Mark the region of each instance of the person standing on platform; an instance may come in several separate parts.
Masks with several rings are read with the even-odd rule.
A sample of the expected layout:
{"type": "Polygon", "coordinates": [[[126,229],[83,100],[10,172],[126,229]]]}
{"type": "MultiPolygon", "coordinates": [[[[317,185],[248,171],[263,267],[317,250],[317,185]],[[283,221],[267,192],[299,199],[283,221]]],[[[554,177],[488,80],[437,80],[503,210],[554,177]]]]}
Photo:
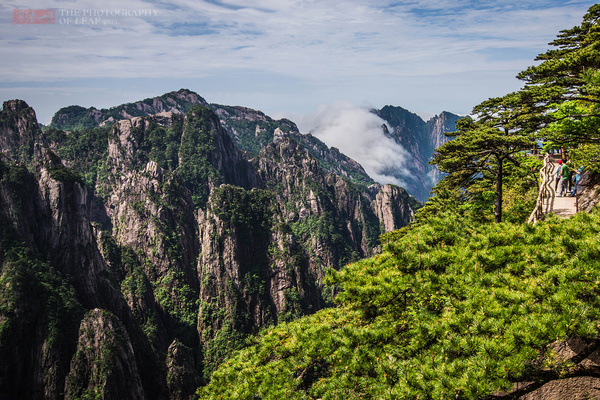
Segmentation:
{"type": "Polygon", "coordinates": [[[574,182],[573,190],[572,191],[570,195],[572,197],[574,197],[576,195],[578,183],[581,179],[583,171],[583,166],[580,166],[578,170],[575,171],[574,182]]]}
{"type": "Polygon", "coordinates": [[[557,191],[559,182],[560,180],[561,170],[562,164],[562,160],[558,160],[558,165],[555,174],[556,179],[555,180],[555,191],[557,191]]]}
{"type": "Polygon", "coordinates": [[[569,168],[566,163],[560,163],[562,164],[560,170],[560,178],[558,190],[559,192],[559,197],[566,196],[567,194],[569,175],[569,168]]]}

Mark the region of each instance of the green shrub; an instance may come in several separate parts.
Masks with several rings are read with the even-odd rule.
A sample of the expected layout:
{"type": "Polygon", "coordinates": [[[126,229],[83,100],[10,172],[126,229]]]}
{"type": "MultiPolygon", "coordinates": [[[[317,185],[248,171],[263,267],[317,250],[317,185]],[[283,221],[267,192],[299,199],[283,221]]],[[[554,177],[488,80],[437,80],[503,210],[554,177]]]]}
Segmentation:
{"type": "Polygon", "coordinates": [[[562,376],[565,367],[549,361],[542,372],[534,360],[545,354],[548,344],[565,339],[573,334],[593,338],[598,337],[600,314],[600,243],[596,238],[600,231],[600,216],[580,215],[563,221],[552,218],[535,226],[506,223],[479,225],[451,216],[431,218],[428,224],[405,230],[386,244],[382,254],[349,265],[339,271],[330,270],[328,283],[339,285],[338,306],[264,331],[253,343],[219,368],[208,385],[198,390],[200,399],[309,399],[313,398],[332,399],[364,398],[383,399],[427,398],[436,399],[478,399],[512,387],[513,382],[562,376]]]}

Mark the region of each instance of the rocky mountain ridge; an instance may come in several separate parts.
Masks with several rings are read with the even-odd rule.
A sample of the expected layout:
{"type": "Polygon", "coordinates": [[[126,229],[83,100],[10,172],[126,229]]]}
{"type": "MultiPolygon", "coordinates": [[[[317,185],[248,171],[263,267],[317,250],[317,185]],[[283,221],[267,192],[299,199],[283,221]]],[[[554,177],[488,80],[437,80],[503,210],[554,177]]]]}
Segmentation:
{"type": "Polygon", "coordinates": [[[327,171],[293,135],[280,134],[254,157],[239,149],[212,108],[195,104],[184,113],[166,111],[150,116],[128,118],[107,126],[68,131],[55,129],[39,130],[33,109],[20,100],[5,102],[0,115],[0,284],[0,393],[7,398],[55,399],[100,398],[188,399],[218,364],[262,327],[318,310],[331,302],[331,289],[322,283],[324,271],[375,253],[379,233],[408,224],[418,203],[401,188],[387,185],[364,189],[342,176],[327,171]]]}
{"type": "Polygon", "coordinates": [[[170,92],[161,96],[146,99],[137,102],[124,104],[107,109],[98,109],[94,107],[86,108],[75,105],[62,108],[54,115],[49,126],[52,128],[69,131],[75,129],[92,128],[107,125],[111,125],[120,120],[143,116],[153,115],[166,112],[172,112],[178,114],[184,114],[194,105],[198,105],[207,106],[208,104],[204,99],[197,94],[186,89],[181,89],[178,91],[170,92]]]}
{"type": "MultiPolygon", "coordinates": [[[[101,110],[72,106],[61,109],[55,115],[49,127],[69,131],[72,127],[89,128],[114,124],[118,119],[152,115],[162,115],[167,119],[169,114],[184,114],[194,105],[208,106],[217,115],[221,125],[233,140],[237,147],[252,157],[256,156],[270,143],[286,136],[292,137],[310,151],[311,155],[317,158],[325,171],[339,175],[349,179],[364,189],[375,183],[360,164],[345,155],[335,148],[331,148],[311,134],[302,134],[294,122],[287,119],[275,120],[261,112],[246,107],[221,105],[207,102],[197,94],[186,88],[160,96],[101,110]]],[[[435,148],[449,140],[443,133],[455,131],[455,121],[461,117],[448,112],[443,112],[425,121],[417,115],[401,107],[385,106],[380,110],[374,109],[370,111],[386,121],[382,128],[383,132],[404,148],[410,155],[409,165],[400,164],[385,171],[386,175],[393,176],[406,183],[405,189],[420,201],[424,201],[429,197],[431,188],[442,178],[438,168],[429,164],[435,148]],[[402,172],[408,169],[409,176],[402,172]]]]}

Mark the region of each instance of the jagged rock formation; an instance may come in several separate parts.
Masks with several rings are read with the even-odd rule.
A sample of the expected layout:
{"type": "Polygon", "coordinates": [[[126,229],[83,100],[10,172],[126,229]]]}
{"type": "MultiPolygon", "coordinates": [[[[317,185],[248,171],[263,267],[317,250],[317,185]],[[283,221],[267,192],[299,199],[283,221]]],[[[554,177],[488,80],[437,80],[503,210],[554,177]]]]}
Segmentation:
{"type": "Polygon", "coordinates": [[[94,397],[98,395],[105,399],[144,399],[144,394],[132,345],[126,330],[122,323],[113,315],[107,311],[96,308],[88,312],[84,317],[81,323],[76,352],[71,362],[70,371],[66,379],[65,399],[78,399],[85,396],[94,397]]]}
{"type": "MultiPolygon", "coordinates": [[[[385,134],[395,140],[412,156],[409,164],[402,165],[410,171],[410,176],[401,175],[397,177],[407,183],[405,189],[418,200],[424,201],[429,197],[431,188],[441,179],[441,174],[437,167],[429,164],[435,149],[450,139],[443,133],[455,131],[455,123],[460,117],[448,112],[442,112],[426,122],[417,115],[400,107],[386,106],[379,110],[371,111],[389,123],[391,132],[385,124],[382,128],[385,134]]],[[[386,171],[389,175],[394,175],[394,171],[386,171]]]]}
{"type": "MultiPolygon", "coordinates": [[[[321,166],[326,172],[333,173],[349,179],[364,189],[375,183],[360,165],[334,148],[330,148],[314,136],[301,134],[295,123],[286,119],[275,120],[259,111],[244,107],[209,104],[197,94],[186,89],[182,89],[160,96],[101,110],[76,106],[65,107],[57,112],[53,118],[50,128],[67,130],[114,125],[118,120],[154,115],[158,124],[167,125],[174,115],[184,115],[194,104],[210,108],[217,116],[221,126],[228,134],[239,149],[247,153],[249,157],[255,157],[270,143],[285,137],[292,137],[309,150],[312,156],[318,159],[321,166]]],[[[429,197],[431,188],[441,179],[441,172],[429,163],[435,149],[450,139],[443,133],[455,131],[455,123],[460,117],[448,112],[443,112],[427,121],[400,107],[386,106],[379,110],[371,111],[388,122],[391,132],[385,124],[383,132],[399,143],[412,156],[409,165],[402,165],[400,170],[408,169],[410,173],[408,177],[392,169],[385,172],[391,175],[397,174],[400,180],[407,183],[405,189],[418,200],[424,201],[429,197]]]]}
{"type": "Polygon", "coordinates": [[[98,109],[91,107],[87,109],[80,106],[71,106],[60,109],[53,117],[49,126],[56,129],[67,130],[90,128],[106,125],[111,125],[123,119],[130,119],[134,117],[152,115],[168,112],[172,112],[178,114],[184,114],[194,105],[200,105],[205,106],[209,104],[201,97],[197,94],[186,89],[180,89],[179,91],[171,92],[161,96],[147,99],[133,103],[129,103],[108,109],[98,109]]]}
{"type": "Polygon", "coordinates": [[[277,130],[279,136],[286,134],[299,132],[296,126],[293,122],[286,119],[274,120],[260,111],[253,110],[249,108],[236,106],[226,106],[215,104],[209,105],[219,118],[222,126],[232,138],[239,148],[247,152],[252,156],[257,156],[261,149],[273,141],[277,130]]]}
{"type": "Polygon", "coordinates": [[[312,150],[279,129],[276,138],[251,159],[244,156],[210,108],[194,104],[184,114],[165,108],[170,100],[151,102],[134,108],[161,112],[151,116],[129,118],[104,127],[68,132],[52,129],[42,133],[37,124],[34,111],[21,101],[6,101],[0,115],[0,319],[0,398],[56,399],[98,396],[102,398],[190,399],[197,385],[248,336],[266,325],[287,320],[323,307],[331,300],[331,289],[322,284],[324,271],[374,253],[381,229],[396,229],[408,223],[418,203],[398,188],[387,186],[362,189],[341,174],[329,173],[312,154],[320,145],[315,143],[312,150]]]}
{"type": "Polygon", "coordinates": [[[137,116],[154,116],[154,120],[160,125],[165,126],[172,124],[177,115],[184,114],[194,105],[206,106],[213,110],[218,117],[221,126],[228,134],[239,149],[247,153],[249,157],[256,157],[265,146],[286,136],[291,136],[309,150],[312,156],[316,157],[324,170],[340,175],[365,188],[375,182],[371,179],[360,165],[334,148],[330,148],[314,136],[300,134],[295,123],[286,119],[274,120],[262,112],[244,107],[209,104],[201,97],[185,88],[178,91],[168,93],[161,96],[102,110],[98,110],[92,107],[88,109],[77,106],[65,107],[56,113],[49,127],[66,130],[107,126],[111,126],[123,118],[130,119],[137,116]]]}

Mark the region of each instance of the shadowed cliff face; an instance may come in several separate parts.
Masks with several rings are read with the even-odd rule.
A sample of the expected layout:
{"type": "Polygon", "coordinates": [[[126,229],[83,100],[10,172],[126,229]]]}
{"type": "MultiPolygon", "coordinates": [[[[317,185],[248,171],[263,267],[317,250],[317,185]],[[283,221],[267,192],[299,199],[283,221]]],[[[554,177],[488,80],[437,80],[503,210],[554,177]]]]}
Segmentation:
{"type": "Polygon", "coordinates": [[[377,115],[389,123],[391,131],[384,125],[384,132],[402,146],[410,155],[410,161],[401,167],[409,171],[409,176],[400,175],[391,168],[386,174],[393,176],[397,174],[406,184],[405,189],[420,201],[425,201],[430,195],[430,191],[441,178],[442,174],[435,166],[429,164],[435,149],[451,139],[443,133],[456,131],[455,124],[460,117],[451,113],[445,112],[435,116],[426,122],[422,120],[419,116],[400,107],[386,106],[380,110],[372,111],[377,115]]]}
{"type": "MultiPolygon", "coordinates": [[[[28,112],[15,117],[17,130],[9,129],[8,133],[20,138],[27,146],[35,149],[28,160],[22,153],[10,158],[3,156],[0,160],[0,278],[3,288],[0,301],[0,355],[1,392],[9,398],[61,398],[65,390],[65,379],[69,371],[74,372],[71,361],[78,339],[79,325],[86,309],[97,307],[113,310],[123,323],[132,325],[131,313],[120,292],[113,282],[111,270],[99,250],[99,245],[87,212],[85,187],[78,175],[64,166],[53,152],[43,145],[43,139],[17,129],[34,123],[21,120],[31,118],[32,113],[28,112]],[[31,165],[30,172],[25,165],[31,165]]],[[[150,362],[153,356],[144,340],[137,337],[134,342],[140,361],[150,362]]],[[[146,371],[140,371],[137,378],[144,381],[148,389],[156,388],[146,371]]],[[[5,104],[2,117],[14,109],[5,104]]]]}
{"type": "Polygon", "coordinates": [[[91,397],[99,395],[106,399],[144,399],[144,394],[136,360],[130,338],[123,324],[110,312],[96,308],[87,313],[81,322],[76,352],[73,357],[66,383],[65,399],[77,399],[87,395],[91,397]]]}
{"type": "Polygon", "coordinates": [[[325,170],[307,148],[283,134],[252,159],[246,159],[210,109],[198,106],[190,107],[186,114],[168,113],[119,121],[111,127],[67,132],[52,129],[42,133],[37,124],[34,111],[21,101],[5,102],[0,118],[0,307],[0,392],[11,398],[75,398],[99,396],[103,398],[187,399],[217,365],[262,327],[315,311],[330,303],[332,289],[322,285],[324,271],[373,254],[381,229],[396,229],[408,223],[417,204],[401,188],[374,185],[369,189],[360,189],[348,180],[325,170]]]}

